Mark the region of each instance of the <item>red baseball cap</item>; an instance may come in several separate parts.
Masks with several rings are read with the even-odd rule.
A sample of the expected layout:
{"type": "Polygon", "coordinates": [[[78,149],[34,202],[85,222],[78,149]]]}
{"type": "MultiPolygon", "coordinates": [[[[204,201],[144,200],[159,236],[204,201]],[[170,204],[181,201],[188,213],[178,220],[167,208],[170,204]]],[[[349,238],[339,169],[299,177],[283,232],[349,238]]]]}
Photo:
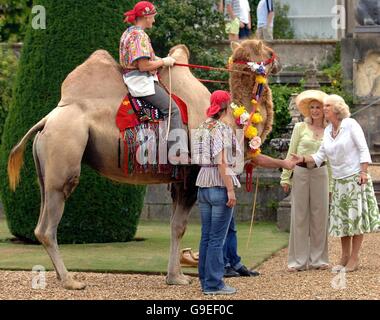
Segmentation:
{"type": "Polygon", "coordinates": [[[124,13],[125,18],[124,22],[132,23],[135,22],[136,18],[139,17],[143,17],[153,15],[155,15],[157,12],[154,5],[151,2],[147,1],[140,1],[135,5],[133,9],[129,11],[124,13]]]}
{"type": "Polygon", "coordinates": [[[217,90],[211,94],[210,101],[210,106],[207,110],[206,113],[208,117],[211,117],[219,112],[223,103],[229,103],[231,100],[231,96],[229,92],[221,90],[217,90]]]}

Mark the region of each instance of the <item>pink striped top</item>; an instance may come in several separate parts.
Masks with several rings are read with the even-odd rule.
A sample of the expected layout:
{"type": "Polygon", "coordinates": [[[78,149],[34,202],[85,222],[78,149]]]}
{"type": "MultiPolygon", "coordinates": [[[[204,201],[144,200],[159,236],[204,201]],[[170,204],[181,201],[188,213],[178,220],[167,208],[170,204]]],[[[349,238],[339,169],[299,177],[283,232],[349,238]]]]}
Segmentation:
{"type": "Polygon", "coordinates": [[[227,174],[231,176],[233,184],[239,188],[241,185],[234,169],[236,162],[242,160],[242,154],[241,149],[231,128],[222,122],[214,119],[209,118],[197,129],[192,139],[192,162],[201,166],[200,172],[197,177],[196,185],[200,187],[224,187],[225,185],[223,180],[218,170],[218,166],[221,162],[221,157],[222,155],[229,166],[227,174]]]}

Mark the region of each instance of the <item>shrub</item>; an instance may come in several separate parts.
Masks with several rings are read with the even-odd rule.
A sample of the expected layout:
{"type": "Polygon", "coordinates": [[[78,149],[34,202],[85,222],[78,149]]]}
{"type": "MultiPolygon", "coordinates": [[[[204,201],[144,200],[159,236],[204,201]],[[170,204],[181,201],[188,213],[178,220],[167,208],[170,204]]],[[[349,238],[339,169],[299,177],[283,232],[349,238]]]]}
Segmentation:
{"type": "Polygon", "coordinates": [[[294,86],[280,85],[269,85],[272,91],[274,110],[275,113],[273,127],[271,132],[263,145],[263,153],[275,157],[279,157],[280,153],[273,149],[270,145],[271,139],[279,138],[283,134],[287,132],[287,127],[291,120],[291,117],[289,111],[289,106],[291,95],[294,93],[299,93],[303,90],[302,86],[292,87],[294,86]]]}
{"type": "Polygon", "coordinates": [[[2,136],[3,128],[6,117],[7,116],[11,99],[11,94],[17,68],[17,60],[14,54],[10,50],[4,49],[3,51],[0,47],[0,137],[2,136]]]}
{"type": "MultiPolygon", "coordinates": [[[[117,1],[99,0],[90,4],[85,0],[42,0],[37,4],[44,5],[47,13],[47,28],[43,30],[35,30],[28,26],[15,85],[14,95],[4,129],[2,148],[0,158],[0,190],[8,225],[13,235],[35,241],[33,232],[39,216],[40,198],[30,143],[28,144],[25,154],[25,164],[21,172],[21,183],[15,193],[10,192],[7,181],[7,160],[10,150],[26,132],[33,125],[55,107],[60,98],[60,86],[66,75],[85,60],[94,50],[102,48],[108,50],[117,59],[119,40],[125,27],[122,22],[124,9],[131,6],[129,1],[117,1]]],[[[134,237],[143,203],[145,187],[120,185],[100,177],[84,165],[81,175],[81,183],[66,204],[65,211],[58,232],[58,240],[63,243],[128,241],[134,237]]]]}
{"type": "Polygon", "coordinates": [[[354,98],[352,92],[349,92],[347,88],[350,88],[352,85],[352,81],[344,80],[342,69],[341,60],[340,58],[341,48],[340,44],[337,44],[336,49],[333,55],[330,60],[331,61],[328,65],[322,66],[323,72],[329,79],[331,82],[331,86],[324,86],[320,89],[329,94],[337,94],[343,97],[346,103],[350,106],[352,106],[354,102],[354,98]]]}
{"type": "Polygon", "coordinates": [[[25,34],[28,18],[33,0],[2,0],[0,6],[0,41],[18,42],[22,40],[25,34]]]}

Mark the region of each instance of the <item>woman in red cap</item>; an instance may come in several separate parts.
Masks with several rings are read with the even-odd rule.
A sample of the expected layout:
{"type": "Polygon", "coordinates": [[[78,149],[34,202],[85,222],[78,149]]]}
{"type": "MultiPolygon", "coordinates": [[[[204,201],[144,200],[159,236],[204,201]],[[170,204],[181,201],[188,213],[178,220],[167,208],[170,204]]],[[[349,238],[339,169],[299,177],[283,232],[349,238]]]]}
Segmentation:
{"type": "MultiPolygon", "coordinates": [[[[198,202],[202,224],[198,266],[199,276],[203,293],[208,295],[221,294],[233,294],[237,291],[223,282],[224,268],[223,247],[233,214],[233,208],[236,204],[236,199],[234,187],[240,187],[240,183],[236,173],[242,171],[244,167],[244,160],[243,145],[237,141],[233,129],[226,124],[233,116],[229,107],[231,102],[231,97],[229,92],[219,90],[212,93],[210,100],[210,106],[207,110],[207,120],[199,126],[192,138],[192,162],[201,166],[196,182],[198,189],[198,202]]],[[[275,159],[262,154],[257,156],[252,160],[254,164],[268,168],[281,168],[293,169],[295,162],[288,160],[275,159]]],[[[240,275],[252,276],[258,275],[258,273],[246,271],[240,275]]]]}
{"type": "Polygon", "coordinates": [[[197,178],[196,184],[199,188],[198,193],[198,203],[200,211],[202,225],[198,269],[203,294],[232,294],[237,291],[233,288],[228,286],[223,282],[224,271],[223,246],[236,202],[234,187],[241,185],[232,168],[235,164],[232,158],[232,151],[236,148],[236,157],[244,162],[243,155],[232,130],[228,125],[221,121],[228,113],[231,97],[229,92],[219,90],[212,93],[210,100],[210,106],[207,110],[208,119],[197,129],[192,141],[192,162],[199,164],[201,168],[197,178]]]}
{"type": "MultiPolygon", "coordinates": [[[[169,113],[169,95],[159,83],[157,75],[157,71],[160,67],[167,66],[173,66],[176,60],[171,57],[167,57],[160,59],[156,57],[149,37],[144,30],[152,28],[155,21],[156,10],[153,4],[148,1],[140,1],[135,5],[133,9],[124,14],[125,18],[124,22],[133,24],[123,34],[121,38],[119,54],[120,54],[120,63],[124,70],[123,77],[130,94],[135,97],[139,97],[149,102],[158,108],[167,117],[169,113]]],[[[175,102],[172,99],[172,108],[171,115],[170,130],[179,128],[184,129],[179,110],[175,102]]],[[[180,139],[180,153],[187,153],[188,149],[187,142],[180,139]]],[[[176,141],[169,143],[169,147],[176,141]]]]}

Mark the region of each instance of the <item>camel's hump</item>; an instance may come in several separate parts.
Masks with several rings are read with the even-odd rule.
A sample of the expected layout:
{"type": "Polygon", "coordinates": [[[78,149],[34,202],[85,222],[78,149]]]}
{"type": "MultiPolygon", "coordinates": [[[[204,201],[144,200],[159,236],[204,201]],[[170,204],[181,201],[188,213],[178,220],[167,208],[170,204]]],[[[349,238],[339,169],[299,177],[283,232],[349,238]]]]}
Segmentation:
{"type": "Polygon", "coordinates": [[[126,90],[122,78],[122,68],[106,50],[97,50],[83,63],[75,68],[66,78],[62,84],[61,91],[61,100],[60,105],[70,103],[74,100],[95,99],[119,96],[126,90]]]}
{"type": "Polygon", "coordinates": [[[114,59],[108,51],[100,49],[101,50],[97,50],[91,54],[89,58],[85,62],[85,63],[90,61],[91,62],[96,63],[100,63],[117,65],[116,61],[114,59]]]}

